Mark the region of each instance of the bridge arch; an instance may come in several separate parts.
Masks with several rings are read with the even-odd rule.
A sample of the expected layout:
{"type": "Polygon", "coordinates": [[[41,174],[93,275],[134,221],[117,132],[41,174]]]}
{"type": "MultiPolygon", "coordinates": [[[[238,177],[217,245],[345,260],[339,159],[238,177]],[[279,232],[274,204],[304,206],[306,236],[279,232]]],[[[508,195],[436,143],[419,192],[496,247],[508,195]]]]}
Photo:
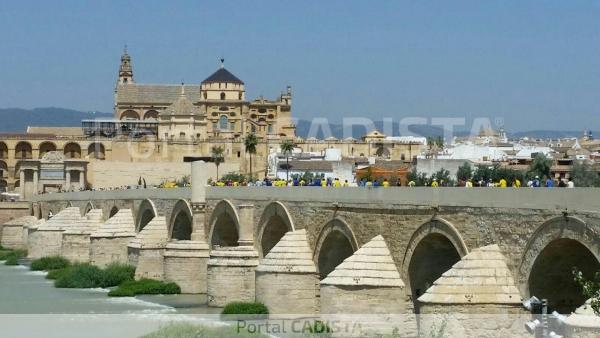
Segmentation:
{"type": "Polygon", "coordinates": [[[186,240],[191,240],[191,236],[193,227],[193,221],[192,210],[190,204],[185,200],[179,200],[175,205],[172,211],[171,216],[169,223],[169,239],[186,240]]]}
{"type": "Polygon", "coordinates": [[[110,211],[109,214],[109,218],[111,218],[118,213],[119,209],[117,206],[113,206],[110,211]]]}
{"type": "Polygon", "coordinates": [[[439,217],[434,217],[429,221],[421,225],[412,235],[405,253],[402,266],[403,277],[407,287],[406,289],[414,303],[416,312],[418,313],[418,307],[417,298],[421,295],[445,272],[449,269],[464,256],[468,253],[468,249],[458,230],[448,221],[439,217]]]}
{"type": "Polygon", "coordinates": [[[154,202],[149,199],[144,199],[141,203],[138,209],[136,221],[136,232],[140,232],[152,219],[158,215],[154,202]]]}
{"type": "Polygon", "coordinates": [[[537,228],[531,237],[524,251],[518,271],[519,288],[522,294],[527,297],[534,295],[539,298],[547,298],[550,310],[556,310],[561,313],[569,313],[584,303],[585,299],[581,294],[580,287],[574,282],[572,272],[573,267],[577,267],[588,279],[592,278],[595,272],[600,270],[600,243],[597,239],[600,235],[581,219],[570,216],[563,216],[550,219],[537,228]]]}
{"type": "Polygon", "coordinates": [[[209,236],[211,248],[215,246],[229,247],[238,246],[239,234],[239,217],[235,207],[229,200],[222,200],[217,203],[210,217],[210,232],[209,236]]]}
{"type": "Polygon", "coordinates": [[[276,245],[286,232],[294,231],[295,227],[291,216],[287,208],[283,203],[276,201],[267,205],[262,214],[259,223],[257,242],[259,254],[263,257],[276,245]]]}
{"type": "Polygon", "coordinates": [[[359,247],[357,240],[351,228],[346,221],[341,218],[337,217],[327,223],[320,233],[315,246],[315,251],[313,256],[320,278],[323,279],[348,257],[352,255],[359,247]]]}
{"type": "Polygon", "coordinates": [[[85,206],[83,213],[83,216],[87,215],[90,210],[95,209],[94,204],[93,205],[92,201],[88,201],[86,205],[85,206]]]}

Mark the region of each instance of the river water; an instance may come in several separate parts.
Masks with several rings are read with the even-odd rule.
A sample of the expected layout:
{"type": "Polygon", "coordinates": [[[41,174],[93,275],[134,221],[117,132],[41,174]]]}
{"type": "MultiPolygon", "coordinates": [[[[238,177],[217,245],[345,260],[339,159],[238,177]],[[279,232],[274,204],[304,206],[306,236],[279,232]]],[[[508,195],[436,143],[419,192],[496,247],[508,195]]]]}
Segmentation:
{"type": "Polygon", "coordinates": [[[168,296],[148,296],[144,299],[129,297],[118,298],[108,297],[106,289],[58,289],[53,286],[53,281],[47,280],[43,272],[30,271],[25,265],[7,266],[0,262],[0,337],[135,337],[155,330],[166,323],[183,320],[214,322],[217,309],[212,309],[202,305],[192,306],[194,299],[184,295],[168,296]]]}

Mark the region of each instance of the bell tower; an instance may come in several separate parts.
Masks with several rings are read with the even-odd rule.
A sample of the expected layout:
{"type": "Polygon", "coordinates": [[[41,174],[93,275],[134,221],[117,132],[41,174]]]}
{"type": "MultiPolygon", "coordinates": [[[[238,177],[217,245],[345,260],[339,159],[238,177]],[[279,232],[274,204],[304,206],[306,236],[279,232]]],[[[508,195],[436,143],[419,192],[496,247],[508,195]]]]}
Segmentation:
{"type": "Polygon", "coordinates": [[[125,45],[123,53],[121,57],[121,61],[119,69],[119,74],[118,85],[129,84],[134,83],[133,75],[133,71],[131,63],[131,58],[127,52],[127,46],[125,45]]]}

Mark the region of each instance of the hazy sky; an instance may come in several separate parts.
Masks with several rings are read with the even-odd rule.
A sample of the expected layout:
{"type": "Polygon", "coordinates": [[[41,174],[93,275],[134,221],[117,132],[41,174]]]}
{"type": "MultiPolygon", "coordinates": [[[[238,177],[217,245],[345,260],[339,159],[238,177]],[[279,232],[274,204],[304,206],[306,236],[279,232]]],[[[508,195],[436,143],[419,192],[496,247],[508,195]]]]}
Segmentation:
{"type": "Polygon", "coordinates": [[[302,118],[327,117],[337,121],[346,116],[365,116],[376,120],[386,117],[487,117],[503,120],[509,130],[598,128],[600,120],[600,1],[336,1],[0,1],[0,107],[33,107],[54,106],[84,110],[112,111],[114,85],[123,44],[127,44],[133,60],[135,81],[150,83],[199,83],[218,68],[218,59],[223,55],[228,69],[245,81],[249,97],[262,95],[273,98],[290,83],[294,91],[294,116],[302,118]]]}

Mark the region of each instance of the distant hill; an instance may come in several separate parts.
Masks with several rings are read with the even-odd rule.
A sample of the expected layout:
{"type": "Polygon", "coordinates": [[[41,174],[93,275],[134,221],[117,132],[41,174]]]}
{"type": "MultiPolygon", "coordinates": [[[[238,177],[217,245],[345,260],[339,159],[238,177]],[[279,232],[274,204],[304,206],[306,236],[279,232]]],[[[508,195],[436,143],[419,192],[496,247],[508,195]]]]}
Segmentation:
{"type": "Polygon", "coordinates": [[[51,107],[45,108],[36,108],[31,110],[16,108],[10,108],[0,109],[0,132],[25,132],[28,126],[81,126],[81,120],[99,118],[113,118],[113,113],[88,112],[84,112],[68,109],[51,107]]]}
{"type": "MultiPolygon", "coordinates": [[[[100,119],[113,118],[113,113],[91,112],[85,112],[69,109],[52,107],[30,109],[10,108],[0,109],[0,132],[25,132],[28,126],[69,126],[74,127],[81,126],[81,120],[98,118],[100,119]]],[[[341,139],[345,136],[342,124],[330,123],[331,135],[324,135],[324,128],[312,128],[317,131],[317,135],[309,135],[311,127],[311,122],[306,120],[298,120],[297,125],[297,135],[305,138],[310,136],[322,139],[331,136],[341,139]]],[[[509,137],[516,138],[527,136],[531,138],[553,138],[580,137],[584,131],[538,130],[509,133],[509,137]]],[[[413,135],[427,137],[435,137],[443,135],[443,128],[427,125],[412,125],[407,128],[413,135]]],[[[371,130],[357,126],[352,129],[352,137],[358,139],[371,130]]],[[[376,129],[385,132],[382,120],[374,122],[376,129]]],[[[398,123],[394,123],[392,135],[400,135],[398,123]]],[[[466,136],[469,132],[462,130],[455,130],[455,136],[466,136]]],[[[595,136],[600,136],[600,132],[593,132],[595,136]]]]}

